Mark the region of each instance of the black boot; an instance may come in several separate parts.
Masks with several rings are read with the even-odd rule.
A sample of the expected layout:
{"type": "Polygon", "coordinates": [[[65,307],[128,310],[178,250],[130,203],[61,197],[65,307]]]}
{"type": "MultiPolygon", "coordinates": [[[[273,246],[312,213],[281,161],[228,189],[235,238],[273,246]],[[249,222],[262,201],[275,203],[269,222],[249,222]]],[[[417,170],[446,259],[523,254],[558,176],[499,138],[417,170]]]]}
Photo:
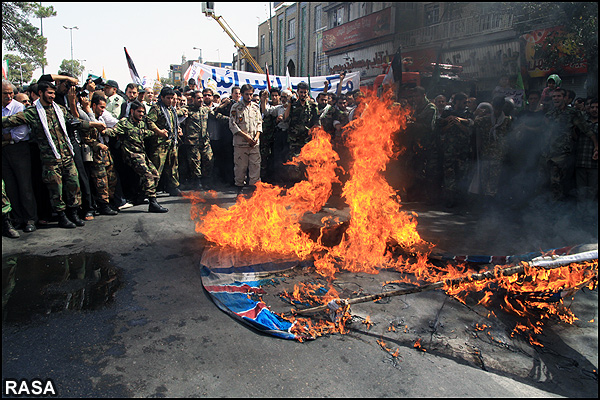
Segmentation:
{"type": "Polygon", "coordinates": [[[148,212],[159,213],[164,213],[168,212],[168,209],[163,207],[159,205],[155,197],[150,197],[148,198],[149,202],[149,205],[148,212]]]}
{"type": "Polygon", "coordinates": [[[169,195],[172,196],[180,197],[183,195],[178,187],[173,187],[168,190],[169,195]]]}
{"type": "Polygon", "coordinates": [[[4,235],[10,238],[18,238],[21,236],[20,235],[16,229],[15,229],[10,220],[8,214],[3,214],[3,235],[4,235]]]}
{"type": "Polygon", "coordinates": [[[99,204],[98,209],[99,214],[102,215],[109,215],[113,216],[118,214],[118,212],[111,208],[108,203],[104,204],[99,204]]]}
{"type": "Polygon", "coordinates": [[[78,214],[78,208],[69,208],[67,212],[68,219],[72,221],[75,225],[81,227],[85,225],[85,221],[81,220],[78,214]]]}
{"type": "Polygon", "coordinates": [[[64,211],[59,211],[58,214],[58,221],[59,227],[64,228],[71,229],[76,228],[76,225],[70,220],[67,217],[64,211]]]}

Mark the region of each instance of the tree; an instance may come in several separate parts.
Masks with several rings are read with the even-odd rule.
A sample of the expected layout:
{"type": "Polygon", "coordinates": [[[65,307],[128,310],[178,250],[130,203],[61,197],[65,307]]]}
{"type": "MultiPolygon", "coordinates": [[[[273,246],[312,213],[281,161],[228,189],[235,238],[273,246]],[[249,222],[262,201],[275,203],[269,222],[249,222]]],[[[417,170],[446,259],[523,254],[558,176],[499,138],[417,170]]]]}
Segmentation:
{"type": "Polygon", "coordinates": [[[2,2],[2,38],[3,46],[9,51],[14,51],[20,54],[27,62],[40,67],[47,65],[47,61],[45,56],[46,50],[47,39],[39,34],[39,29],[31,24],[28,19],[32,17],[45,18],[57,15],[52,6],[44,7],[38,3],[30,2],[2,2]]]}
{"type": "Polygon", "coordinates": [[[63,72],[67,72],[71,74],[75,77],[80,77],[85,68],[85,66],[81,64],[78,60],[71,60],[63,59],[63,60],[59,68],[59,71],[63,72]]]}
{"type": "Polygon", "coordinates": [[[35,67],[29,62],[24,58],[14,54],[5,54],[4,57],[8,62],[9,67],[8,78],[12,83],[18,81],[22,84],[31,80],[35,67]]]}

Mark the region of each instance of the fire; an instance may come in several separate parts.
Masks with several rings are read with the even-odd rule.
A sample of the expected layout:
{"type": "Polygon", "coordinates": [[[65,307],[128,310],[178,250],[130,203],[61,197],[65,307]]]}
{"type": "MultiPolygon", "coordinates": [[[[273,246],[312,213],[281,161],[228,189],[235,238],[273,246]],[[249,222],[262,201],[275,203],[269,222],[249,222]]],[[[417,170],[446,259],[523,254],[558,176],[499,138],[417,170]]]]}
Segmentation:
{"type": "MultiPolygon", "coordinates": [[[[597,262],[579,263],[552,269],[537,268],[524,263],[524,273],[478,280],[462,278],[477,272],[462,264],[433,265],[427,258],[433,245],[423,241],[417,231],[417,214],[401,211],[401,198],[386,181],[383,175],[391,158],[395,156],[393,135],[404,130],[409,110],[398,107],[387,98],[382,99],[372,96],[366,99],[361,116],[345,127],[344,144],[351,157],[348,181],[343,185],[342,196],[349,208],[350,220],[339,244],[332,246],[324,246],[320,238],[314,241],[300,227],[300,222],[305,213],[318,213],[332,194],[332,184],[339,181],[337,175],[339,157],[332,145],[329,135],[320,128],[311,129],[312,139],[291,163],[303,167],[306,178],[287,189],[259,182],[251,198],[238,196],[236,204],[226,209],[213,204],[208,208],[209,200],[217,195],[213,192],[186,195],[192,200],[191,216],[197,226],[195,230],[224,251],[240,251],[313,260],[315,271],[332,282],[339,270],[376,274],[380,269],[392,267],[405,275],[400,281],[418,285],[444,281],[443,291],[462,302],[477,296],[479,304],[488,307],[497,306],[522,318],[522,322],[515,326],[513,334],[527,334],[531,344],[541,345],[533,336],[541,332],[544,321],[552,317],[571,324],[577,319],[562,303],[562,298],[585,286],[594,288],[597,281],[597,262]],[[398,255],[398,249],[410,259],[398,255]]],[[[330,321],[288,317],[293,323],[292,331],[306,337],[315,337],[329,333],[346,331],[344,324],[350,319],[349,305],[339,301],[339,295],[332,286],[300,284],[292,292],[283,294],[292,304],[313,305],[329,304],[330,321]]],[[[417,340],[415,348],[426,351],[417,340]]],[[[496,316],[491,310],[488,316],[496,316]]],[[[364,323],[370,326],[368,318],[364,323]]]]}

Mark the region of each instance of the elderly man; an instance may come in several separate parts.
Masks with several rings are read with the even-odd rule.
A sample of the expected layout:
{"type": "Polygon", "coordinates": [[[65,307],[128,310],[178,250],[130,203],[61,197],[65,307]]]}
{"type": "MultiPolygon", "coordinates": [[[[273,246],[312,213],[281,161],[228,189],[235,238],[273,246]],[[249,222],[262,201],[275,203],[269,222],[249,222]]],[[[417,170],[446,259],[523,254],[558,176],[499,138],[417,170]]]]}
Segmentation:
{"type": "MultiPolygon", "coordinates": [[[[37,221],[37,207],[33,190],[30,146],[29,141],[30,130],[25,124],[11,128],[3,129],[2,150],[2,178],[6,185],[6,191],[12,206],[12,211],[15,218],[15,226],[24,225],[24,232],[32,232],[36,230],[35,222],[37,221]]],[[[13,99],[15,88],[10,82],[2,80],[2,117],[10,116],[24,110],[25,106],[13,99]]]]}

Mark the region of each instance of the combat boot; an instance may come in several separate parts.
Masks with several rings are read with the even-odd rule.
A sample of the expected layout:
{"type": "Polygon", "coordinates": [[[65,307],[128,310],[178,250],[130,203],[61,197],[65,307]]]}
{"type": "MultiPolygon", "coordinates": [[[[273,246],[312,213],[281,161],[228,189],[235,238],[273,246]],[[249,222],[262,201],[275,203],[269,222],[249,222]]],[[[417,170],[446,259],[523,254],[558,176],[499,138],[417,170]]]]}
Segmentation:
{"type": "Polygon", "coordinates": [[[192,190],[197,191],[202,191],[204,190],[201,178],[195,178],[192,186],[192,190]]]}
{"type": "Polygon", "coordinates": [[[109,215],[113,216],[118,214],[118,212],[113,209],[106,203],[104,204],[100,204],[98,208],[98,211],[100,215],[109,215]]]}
{"type": "Polygon", "coordinates": [[[16,229],[15,229],[10,220],[8,214],[3,214],[3,234],[8,237],[11,238],[18,238],[21,236],[20,235],[16,229]]]}
{"type": "Polygon", "coordinates": [[[159,205],[155,197],[150,197],[148,198],[149,202],[149,205],[148,212],[159,213],[164,213],[168,212],[168,209],[163,207],[159,205]]]}
{"type": "Polygon", "coordinates": [[[72,221],[68,219],[64,211],[59,211],[58,214],[58,221],[59,227],[64,228],[71,229],[76,228],[76,226],[72,221]]]}
{"type": "Polygon", "coordinates": [[[76,208],[69,208],[67,212],[68,219],[72,221],[76,226],[83,227],[86,223],[82,220],[81,220],[78,214],[78,208],[74,207],[76,208]]]}

